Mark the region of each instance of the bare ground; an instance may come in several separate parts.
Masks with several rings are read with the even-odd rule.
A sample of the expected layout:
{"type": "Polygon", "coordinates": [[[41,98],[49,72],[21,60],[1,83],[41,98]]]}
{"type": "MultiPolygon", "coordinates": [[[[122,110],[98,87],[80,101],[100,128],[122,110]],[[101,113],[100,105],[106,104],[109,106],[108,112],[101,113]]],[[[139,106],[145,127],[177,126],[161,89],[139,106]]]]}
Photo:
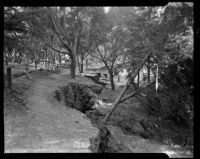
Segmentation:
{"type": "Polygon", "coordinates": [[[14,86],[22,87],[22,86],[27,88],[23,96],[25,105],[14,104],[7,100],[5,100],[4,107],[5,105],[4,114],[5,148],[5,153],[38,152],[90,152],[89,148],[88,148],[90,144],[89,139],[97,135],[98,129],[92,126],[90,122],[84,114],[73,109],[67,107],[63,104],[58,102],[53,96],[53,91],[57,89],[60,86],[67,85],[67,82],[70,81],[69,76],[56,74],[52,74],[47,76],[42,76],[38,73],[32,73],[30,82],[24,78],[26,77],[20,77],[14,81],[14,86]]]}
{"type": "MultiPolygon", "coordinates": [[[[66,84],[72,80],[66,74],[70,73],[66,70],[60,74],[47,74],[36,72],[31,74],[31,80],[26,80],[25,76],[15,79],[13,86],[14,89],[25,93],[18,94],[19,97],[24,99],[25,104],[20,104],[14,101],[7,91],[4,92],[4,109],[5,153],[28,152],[91,152],[89,149],[90,143],[89,139],[98,135],[98,129],[91,125],[91,123],[83,113],[65,106],[64,103],[61,103],[56,100],[53,93],[58,87],[68,85],[66,84]]],[[[146,140],[138,136],[132,135],[121,135],[119,139],[127,143],[132,152],[136,153],[155,152],[168,154],[171,157],[192,157],[191,152],[185,151],[178,148],[160,144],[150,140],[146,140]]],[[[120,88],[113,92],[109,89],[104,89],[102,93],[101,97],[111,100],[111,103],[116,98],[120,91],[120,88]]],[[[80,77],[75,80],[77,81],[81,81],[81,83],[92,83],[87,78],[80,77]]]]}

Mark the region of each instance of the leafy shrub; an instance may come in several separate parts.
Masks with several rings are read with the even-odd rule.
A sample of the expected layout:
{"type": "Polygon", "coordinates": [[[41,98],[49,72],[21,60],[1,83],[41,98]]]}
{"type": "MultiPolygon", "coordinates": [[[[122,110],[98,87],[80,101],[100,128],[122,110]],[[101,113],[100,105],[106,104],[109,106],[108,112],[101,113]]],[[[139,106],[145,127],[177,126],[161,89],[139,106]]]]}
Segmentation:
{"type": "Polygon", "coordinates": [[[150,114],[153,114],[161,117],[165,119],[170,119],[176,122],[177,123],[185,123],[192,118],[192,103],[190,100],[192,99],[188,99],[187,94],[183,92],[185,91],[182,89],[176,90],[176,92],[171,91],[168,89],[163,89],[156,93],[154,92],[156,91],[149,90],[147,91],[146,98],[147,102],[146,103],[147,109],[150,114]]]}
{"type": "Polygon", "coordinates": [[[161,117],[164,119],[168,119],[172,120],[178,124],[186,124],[193,119],[193,72],[192,67],[193,61],[190,59],[184,59],[176,64],[168,66],[164,71],[164,72],[161,77],[162,80],[160,82],[163,87],[159,89],[158,90],[156,94],[155,88],[151,88],[147,90],[146,89],[145,95],[146,93],[146,101],[145,103],[143,102],[144,105],[147,106],[147,109],[150,114],[153,114],[161,117]]]}

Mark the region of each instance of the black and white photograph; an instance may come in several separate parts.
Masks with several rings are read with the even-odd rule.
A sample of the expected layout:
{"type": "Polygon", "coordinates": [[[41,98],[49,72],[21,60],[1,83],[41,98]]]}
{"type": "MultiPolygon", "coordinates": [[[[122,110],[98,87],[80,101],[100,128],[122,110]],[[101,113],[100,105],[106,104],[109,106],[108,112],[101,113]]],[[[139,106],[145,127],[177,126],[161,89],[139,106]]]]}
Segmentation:
{"type": "Polygon", "coordinates": [[[3,79],[3,94],[4,150],[4,154],[33,153],[101,153],[163,153],[170,158],[193,158],[193,113],[194,87],[193,76],[194,24],[193,2],[169,2],[165,5],[157,6],[34,6],[4,6],[4,12],[3,79]]]}

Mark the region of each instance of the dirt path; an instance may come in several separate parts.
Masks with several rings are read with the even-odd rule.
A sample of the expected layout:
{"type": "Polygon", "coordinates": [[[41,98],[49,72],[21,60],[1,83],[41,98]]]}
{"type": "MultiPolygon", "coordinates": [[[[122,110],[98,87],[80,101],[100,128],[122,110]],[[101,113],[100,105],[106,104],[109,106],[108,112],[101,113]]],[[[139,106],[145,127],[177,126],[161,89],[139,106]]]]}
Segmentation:
{"type": "MultiPolygon", "coordinates": [[[[40,152],[45,153],[52,152],[56,153],[61,152],[91,152],[88,147],[90,146],[89,139],[98,135],[98,129],[91,125],[91,122],[87,119],[86,115],[74,109],[72,109],[57,101],[54,97],[54,91],[60,86],[66,85],[70,80],[69,76],[58,74],[52,74],[48,76],[42,76],[34,74],[31,74],[31,80],[29,81],[22,77],[15,79],[15,83],[21,84],[26,83],[31,87],[25,92],[25,96],[24,98],[27,109],[23,108],[14,109],[12,113],[7,113],[4,118],[5,142],[5,153],[40,152]]],[[[191,152],[182,151],[178,148],[171,147],[166,145],[162,145],[149,141],[137,136],[133,136],[123,135],[123,140],[128,146],[132,152],[137,153],[156,152],[168,154],[171,157],[191,157],[191,152]]],[[[91,82],[87,80],[83,83],[91,82]]],[[[105,96],[109,97],[108,92],[105,96]]],[[[84,78],[80,80],[83,82],[84,78]]],[[[114,95],[112,91],[112,95],[114,95]]]]}
{"type": "MultiPolygon", "coordinates": [[[[89,139],[92,137],[97,136],[98,129],[92,126],[90,122],[84,114],[73,109],[67,107],[55,100],[53,92],[55,90],[60,86],[67,84],[67,78],[61,75],[57,74],[53,74],[46,78],[40,78],[32,75],[30,83],[31,83],[31,87],[25,94],[25,103],[28,108],[25,113],[13,116],[8,116],[4,118],[5,130],[5,153],[28,152],[90,152],[89,148],[88,148],[90,144],[89,139]]],[[[17,79],[17,80],[21,81],[25,80],[24,77],[17,79]]]]}

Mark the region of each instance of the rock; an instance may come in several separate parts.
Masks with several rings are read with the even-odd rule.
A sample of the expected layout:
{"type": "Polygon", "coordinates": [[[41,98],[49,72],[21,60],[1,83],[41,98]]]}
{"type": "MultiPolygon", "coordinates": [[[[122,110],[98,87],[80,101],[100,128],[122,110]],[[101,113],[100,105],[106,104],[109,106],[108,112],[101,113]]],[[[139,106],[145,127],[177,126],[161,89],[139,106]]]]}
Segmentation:
{"type": "Polygon", "coordinates": [[[150,139],[151,137],[151,136],[148,132],[142,131],[138,133],[140,134],[139,135],[144,138],[146,139],[150,139]]]}
{"type": "Polygon", "coordinates": [[[70,82],[67,86],[62,88],[60,93],[57,93],[60,91],[55,91],[55,95],[58,100],[62,99],[62,96],[64,96],[64,100],[66,105],[70,107],[74,108],[84,113],[89,110],[91,110],[95,108],[93,107],[96,101],[96,97],[95,93],[101,93],[102,89],[103,89],[102,86],[97,85],[95,84],[93,85],[83,84],[75,82],[70,82]]]}
{"type": "Polygon", "coordinates": [[[65,104],[70,107],[74,107],[75,100],[74,99],[74,92],[71,86],[69,85],[65,87],[63,87],[61,91],[62,91],[62,95],[64,96],[65,104]]]}
{"type": "Polygon", "coordinates": [[[94,92],[92,93],[99,94],[102,92],[103,88],[104,87],[98,84],[87,84],[74,82],[70,82],[69,85],[71,85],[75,90],[77,88],[82,89],[89,88],[94,92]]]}
{"type": "Polygon", "coordinates": [[[121,138],[120,140],[121,136],[123,136],[121,131],[118,130],[120,129],[112,128],[112,126],[103,126],[99,127],[99,129],[100,131],[97,137],[95,138],[90,139],[90,149],[95,153],[108,153],[125,152],[129,152],[130,154],[131,150],[122,142],[121,138]]]}
{"type": "Polygon", "coordinates": [[[103,86],[102,86],[98,84],[93,84],[95,85],[92,85],[89,87],[93,92],[97,94],[101,94],[102,90],[103,90],[103,86]]]}
{"type": "Polygon", "coordinates": [[[86,112],[86,115],[89,119],[90,117],[91,122],[95,125],[101,124],[100,123],[105,116],[106,115],[102,114],[99,110],[90,110],[86,112]]]}
{"type": "Polygon", "coordinates": [[[83,106],[82,105],[81,97],[80,97],[76,98],[76,99],[73,107],[78,110],[82,112],[84,112],[85,111],[83,106]]]}
{"type": "Polygon", "coordinates": [[[59,101],[61,100],[60,96],[61,96],[60,92],[61,91],[57,90],[56,89],[54,97],[59,101]]]}
{"type": "Polygon", "coordinates": [[[15,79],[16,78],[20,77],[26,74],[25,72],[20,72],[18,73],[17,73],[13,75],[15,79]]]}

